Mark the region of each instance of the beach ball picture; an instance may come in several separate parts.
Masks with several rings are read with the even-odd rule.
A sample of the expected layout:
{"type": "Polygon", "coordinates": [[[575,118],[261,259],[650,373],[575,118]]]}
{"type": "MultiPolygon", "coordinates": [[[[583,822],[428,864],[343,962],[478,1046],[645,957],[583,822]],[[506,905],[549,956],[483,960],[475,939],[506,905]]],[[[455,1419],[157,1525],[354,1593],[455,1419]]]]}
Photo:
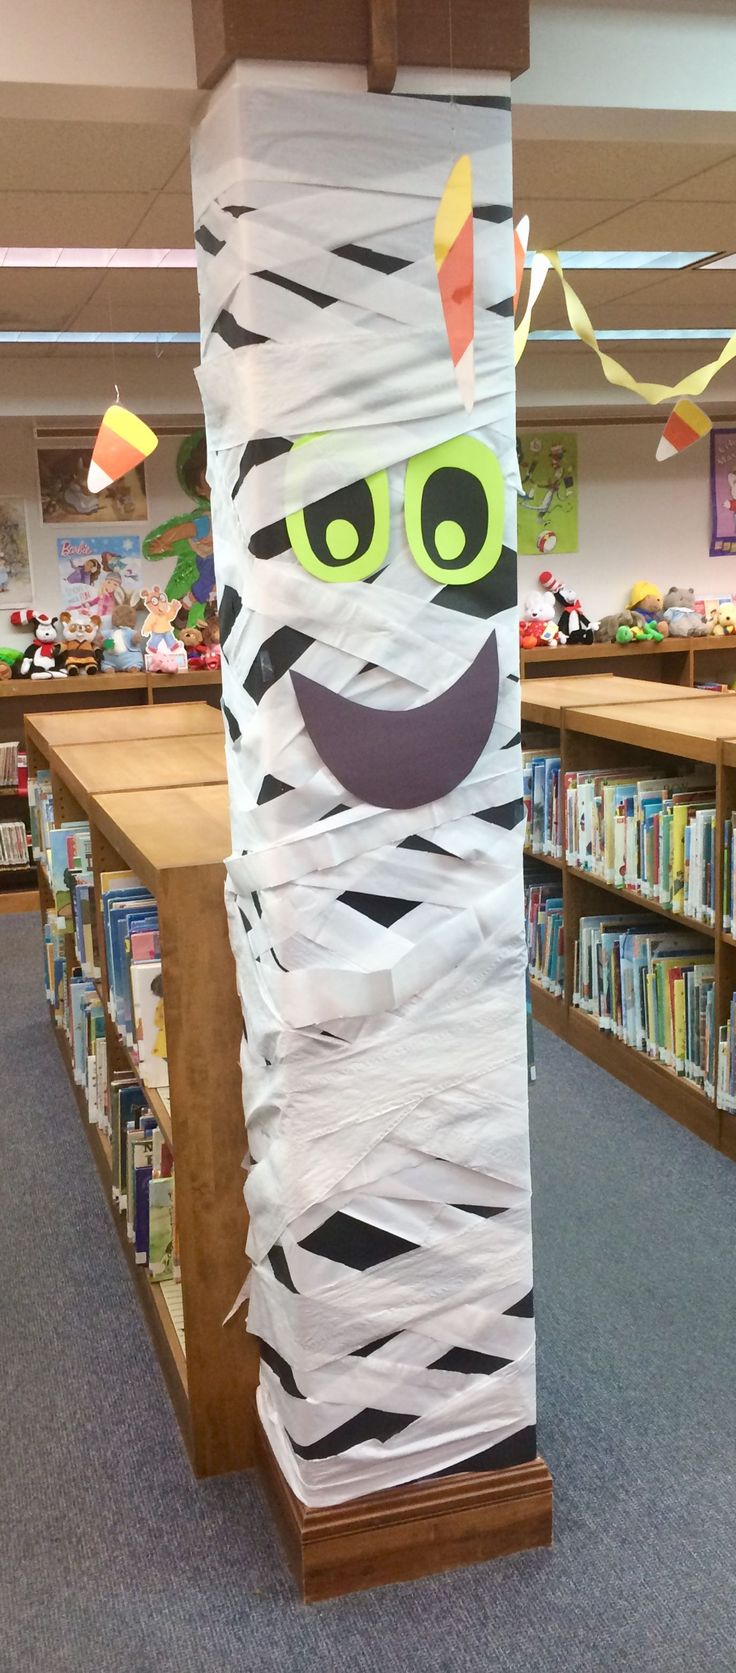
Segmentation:
{"type": "Polygon", "coordinates": [[[546,555],[554,551],[557,543],[557,537],[554,531],[550,529],[542,532],[537,539],[537,547],[541,555],[546,555]]]}

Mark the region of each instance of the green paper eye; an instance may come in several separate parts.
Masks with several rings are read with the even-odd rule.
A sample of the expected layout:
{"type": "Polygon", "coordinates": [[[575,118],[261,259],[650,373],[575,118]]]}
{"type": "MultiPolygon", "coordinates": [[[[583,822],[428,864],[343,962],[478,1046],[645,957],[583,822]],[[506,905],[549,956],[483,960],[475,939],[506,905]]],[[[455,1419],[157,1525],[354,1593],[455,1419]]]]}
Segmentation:
{"type": "Polygon", "coordinates": [[[380,472],[345,487],[287,516],[286,525],[291,546],[301,565],[314,576],[328,582],[362,581],[381,567],[388,556],[390,537],[390,511],[388,481],[385,472],[380,472]]]}
{"type": "Polygon", "coordinates": [[[404,511],[407,539],[415,561],[430,578],[443,584],[464,585],[477,581],[494,569],[503,548],[504,484],[500,463],[493,450],[473,436],[460,436],[417,455],[407,463],[404,511]]]}

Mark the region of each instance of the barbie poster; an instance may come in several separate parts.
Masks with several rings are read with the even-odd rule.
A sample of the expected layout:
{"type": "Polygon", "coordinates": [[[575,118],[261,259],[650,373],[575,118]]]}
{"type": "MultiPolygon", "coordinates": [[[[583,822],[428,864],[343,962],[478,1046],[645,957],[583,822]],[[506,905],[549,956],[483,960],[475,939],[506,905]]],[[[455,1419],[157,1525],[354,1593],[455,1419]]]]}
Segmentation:
{"type": "Polygon", "coordinates": [[[710,435],[711,451],[711,523],[710,556],[736,555],[736,428],[713,428],[710,435]]]}
{"type": "Polygon", "coordinates": [[[56,538],[59,569],[59,584],[62,607],[94,611],[104,618],[110,615],[114,607],[139,588],[141,580],[140,567],[140,537],[104,535],[100,537],[84,534],[56,538]]]}

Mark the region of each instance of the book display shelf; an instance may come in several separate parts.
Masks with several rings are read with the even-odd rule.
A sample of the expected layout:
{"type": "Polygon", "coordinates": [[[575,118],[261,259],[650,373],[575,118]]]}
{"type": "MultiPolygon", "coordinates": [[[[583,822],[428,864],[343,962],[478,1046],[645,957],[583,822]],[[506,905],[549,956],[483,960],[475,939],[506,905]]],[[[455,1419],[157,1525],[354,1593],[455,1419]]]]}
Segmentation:
{"type": "MultiPolygon", "coordinates": [[[[94,986],[104,1018],[106,1108],[111,1110],[114,1081],[136,1082],[174,1162],[176,1277],[157,1283],[138,1260],[113,1192],[116,1156],[104,1123],[97,1121],[73,1067],[73,1042],[50,1005],[57,1041],[72,1082],[79,1111],[195,1473],[204,1476],[249,1467],[255,1462],[254,1402],[258,1347],[245,1331],[241,1314],[224,1324],[247,1276],[247,1217],[241,1189],[245,1143],[239,1058],[242,1024],[227,931],[223,892],[230,833],[220,712],[202,703],[121,711],[109,717],[92,712],[34,717],[27,724],[30,775],[50,771],[54,824],[80,820],[89,824],[95,924],[94,986]],[[160,941],[168,1088],[146,1084],[144,1068],[114,1018],[102,906],[102,874],[129,873],[154,899],[160,941]]],[[[66,984],[79,966],[72,920],[63,921],[66,984]]],[[[42,917],[55,919],[61,898],[40,866],[42,917]]]]}
{"type": "MultiPolygon", "coordinates": [[[[176,675],[104,674],[88,678],[25,680],[12,680],[0,683],[0,743],[16,740],[22,744],[26,717],[52,713],[62,717],[77,711],[132,714],[156,711],[165,706],[194,702],[219,710],[221,680],[219,671],[193,670],[176,675]]],[[[27,863],[17,868],[0,866],[0,913],[33,910],[38,906],[36,866],[29,854],[27,863]]],[[[0,788],[0,819],[26,819],[27,803],[25,792],[4,787],[0,788]]],[[[106,729],[99,734],[100,742],[118,735],[106,729]]]]}
{"type": "Polygon", "coordinates": [[[608,644],[548,646],[520,651],[522,679],[528,680],[553,676],[556,668],[561,675],[612,674],[662,682],[680,687],[695,687],[698,682],[713,681],[729,685],[736,680],[736,636],[713,637],[706,636],[697,638],[669,638],[659,644],[643,642],[626,645],[608,644]]]}
{"type": "Polygon", "coordinates": [[[715,809],[712,861],[712,922],[690,918],[653,898],[571,863],[568,830],[557,855],[524,850],[527,860],[556,883],[555,900],[561,897],[564,944],[564,990],[558,995],[532,979],[532,1012],[538,1020],[709,1143],[736,1159],[736,1116],[717,1107],[715,1088],[704,1090],[669,1065],[627,1043],[574,1002],[575,971],[574,956],[582,918],[611,913],[666,920],[674,931],[692,932],[713,955],[715,1030],[728,1023],[736,984],[736,937],[723,926],[724,852],[722,834],[736,804],[736,698],[686,690],[675,696],[650,681],[632,693],[633,682],[604,676],[598,681],[561,678],[522,683],[522,732],[524,749],[554,751],[560,758],[560,786],[564,786],[566,773],[594,771],[648,781],[654,773],[672,779],[693,773],[713,789],[705,798],[715,809]]]}

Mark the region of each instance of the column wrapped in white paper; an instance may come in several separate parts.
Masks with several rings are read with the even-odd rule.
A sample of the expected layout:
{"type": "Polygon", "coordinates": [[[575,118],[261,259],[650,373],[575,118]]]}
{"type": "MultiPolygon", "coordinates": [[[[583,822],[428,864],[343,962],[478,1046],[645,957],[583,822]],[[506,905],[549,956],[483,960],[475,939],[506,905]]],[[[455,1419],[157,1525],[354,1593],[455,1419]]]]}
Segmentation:
{"type": "Polygon", "coordinates": [[[219,93],[194,142],[194,184],[203,346],[199,378],[206,418],[221,626],[233,845],[226,896],[246,1028],[243,1067],[249,1150],[250,1327],[263,1343],[258,1412],[287,1482],[305,1504],[323,1505],[442,1472],[499,1467],[535,1456],[535,1385],[527,1117],[516,581],[510,114],[507,90],[470,102],[237,84],[219,93]],[[434,215],[458,153],[472,159],[475,260],[475,408],[464,412],[450,356],[433,255],[434,215]]]}

